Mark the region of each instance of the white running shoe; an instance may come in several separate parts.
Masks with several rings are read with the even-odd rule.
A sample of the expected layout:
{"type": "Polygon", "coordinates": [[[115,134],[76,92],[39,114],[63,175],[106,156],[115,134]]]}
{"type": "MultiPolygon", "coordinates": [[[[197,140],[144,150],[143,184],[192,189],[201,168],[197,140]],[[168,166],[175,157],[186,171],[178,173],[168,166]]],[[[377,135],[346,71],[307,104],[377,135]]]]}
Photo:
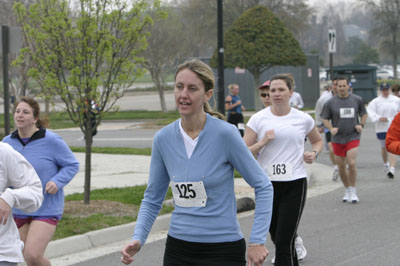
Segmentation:
{"type": "Polygon", "coordinates": [[[385,163],[384,166],[384,172],[387,176],[388,172],[389,174],[390,168],[389,164],[385,163]]]}
{"type": "Polygon", "coordinates": [[[349,202],[350,200],[351,193],[350,192],[350,187],[346,188],[344,196],[342,199],[343,202],[349,202]]]}
{"type": "Polygon", "coordinates": [[[334,170],[332,176],[332,180],[335,181],[337,180],[339,176],[338,169],[339,168],[334,168],[334,170]]]}
{"type": "Polygon", "coordinates": [[[394,178],[395,168],[394,167],[390,167],[389,172],[388,170],[387,176],[389,179],[393,179],[394,178]]]}
{"type": "Polygon", "coordinates": [[[295,246],[298,260],[301,261],[307,256],[307,251],[303,243],[303,241],[301,237],[299,236],[297,236],[295,240],[295,246]]]}
{"type": "Polygon", "coordinates": [[[354,187],[349,187],[350,189],[350,199],[351,203],[358,203],[359,201],[359,199],[357,195],[356,188],[354,187]]]}
{"type": "MultiPolygon", "coordinates": [[[[304,259],[307,255],[307,251],[303,243],[303,241],[301,237],[299,236],[297,236],[295,240],[295,247],[297,255],[298,261],[300,261],[304,259]]],[[[275,264],[275,257],[276,256],[272,257],[271,262],[273,264],[275,264]]]]}

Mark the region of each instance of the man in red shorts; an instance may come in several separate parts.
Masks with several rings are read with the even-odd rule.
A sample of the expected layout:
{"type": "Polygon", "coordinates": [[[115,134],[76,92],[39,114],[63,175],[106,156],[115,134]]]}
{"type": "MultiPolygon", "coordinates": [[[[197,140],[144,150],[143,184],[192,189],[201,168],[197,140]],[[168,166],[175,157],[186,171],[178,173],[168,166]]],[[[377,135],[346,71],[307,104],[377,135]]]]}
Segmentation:
{"type": "Polygon", "coordinates": [[[367,114],[362,98],[349,92],[350,88],[346,77],[338,77],[337,95],[331,98],[324,106],[321,115],[325,127],[331,132],[332,140],[332,145],[335,156],[335,162],[338,164],[339,174],[346,189],[342,200],[345,202],[358,203],[359,201],[355,187],[357,174],[356,163],[357,152],[360,141],[361,133],[366,122],[367,114]]]}

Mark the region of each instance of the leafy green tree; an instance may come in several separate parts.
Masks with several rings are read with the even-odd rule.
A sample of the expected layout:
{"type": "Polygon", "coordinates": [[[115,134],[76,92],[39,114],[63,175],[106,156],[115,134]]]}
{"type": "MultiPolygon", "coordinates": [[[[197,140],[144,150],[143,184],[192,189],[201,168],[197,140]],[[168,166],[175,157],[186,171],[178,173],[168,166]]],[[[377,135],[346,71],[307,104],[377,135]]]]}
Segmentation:
{"type": "MultiPolygon", "coordinates": [[[[267,8],[261,6],[256,6],[243,13],[232,25],[225,34],[224,41],[224,59],[226,67],[239,67],[247,69],[252,73],[256,92],[260,83],[260,75],[266,70],[275,65],[304,65],[306,62],[306,58],[301,48],[299,43],[280,20],[267,8]]],[[[258,94],[255,92],[255,102],[258,110],[261,104],[258,99],[258,94]]],[[[212,64],[216,67],[217,57],[217,52],[216,50],[212,59],[212,64]]]]}
{"type": "Polygon", "coordinates": [[[358,64],[368,64],[372,63],[379,64],[380,60],[379,59],[379,54],[377,50],[369,46],[365,43],[361,43],[359,53],[354,57],[353,62],[353,63],[358,64]]]}
{"type": "MultiPolygon", "coordinates": [[[[90,204],[91,157],[92,137],[104,114],[115,109],[114,104],[142,71],[137,65],[144,61],[138,55],[144,51],[147,45],[147,26],[153,22],[148,10],[152,7],[144,0],[135,1],[113,0],[79,0],[77,5],[71,7],[69,0],[39,0],[27,10],[21,2],[15,4],[14,9],[22,26],[23,33],[29,46],[21,51],[21,59],[30,56],[35,64],[28,72],[45,89],[43,93],[46,98],[57,97],[63,101],[71,120],[80,126],[85,138],[86,149],[85,162],[85,171],[84,200],[85,204],[90,204]]],[[[158,7],[160,1],[154,1],[153,8],[158,7]]],[[[163,14],[155,13],[155,18],[163,14]]]]}

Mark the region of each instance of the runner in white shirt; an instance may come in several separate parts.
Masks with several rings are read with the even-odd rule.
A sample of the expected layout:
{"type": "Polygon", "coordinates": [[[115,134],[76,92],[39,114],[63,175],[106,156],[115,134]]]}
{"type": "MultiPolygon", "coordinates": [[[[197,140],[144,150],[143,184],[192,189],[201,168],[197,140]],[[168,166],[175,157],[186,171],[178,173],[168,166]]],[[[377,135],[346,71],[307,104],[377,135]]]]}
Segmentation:
{"type": "Polygon", "coordinates": [[[295,237],[297,233],[297,229],[305,203],[307,187],[307,175],[303,161],[310,164],[315,160],[322,149],[323,143],[311,117],[307,114],[290,107],[289,100],[293,92],[294,81],[292,74],[279,74],[272,77],[270,85],[270,96],[272,100],[272,106],[264,109],[253,115],[247,124],[244,139],[252,153],[257,156],[257,160],[270,177],[274,187],[274,199],[270,234],[276,248],[275,261],[276,265],[298,265],[298,260],[295,248],[295,237]],[[304,151],[304,140],[307,136],[312,146],[312,151],[304,151]],[[291,204],[282,204],[285,202],[291,202],[291,204]]]}
{"type": "MultiPolygon", "coordinates": [[[[259,86],[260,96],[260,98],[265,108],[266,108],[272,105],[272,103],[269,92],[270,82],[270,80],[266,80],[263,84],[259,86]]],[[[299,261],[304,260],[307,255],[307,249],[306,249],[302,239],[299,235],[296,235],[295,243],[295,247],[297,255],[299,261]]],[[[275,256],[273,256],[271,260],[271,261],[274,265],[275,262],[275,256]]],[[[269,136],[273,136],[270,133],[269,136]]]]}
{"type": "Polygon", "coordinates": [[[300,94],[300,93],[297,92],[293,90],[292,94],[290,98],[290,106],[295,108],[298,109],[302,109],[304,107],[304,103],[300,94]]]}
{"type": "Polygon", "coordinates": [[[375,127],[377,138],[381,145],[381,154],[384,164],[384,171],[388,178],[394,178],[396,159],[397,161],[397,156],[388,152],[385,146],[386,134],[389,128],[389,127],[395,116],[400,110],[400,98],[390,94],[390,85],[386,83],[380,86],[381,95],[371,101],[368,106],[367,109],[368,114],[373,122],[375,123],[375,127]]]}
{"type": "Polygon", "coordinates": [[[14,266],[23,261],[22,249],[24,245],[20,238],[20,236],[12,215],[12,207],[18,208],[26,212],[35,212],[41,205],[43,200],[42,185],[40,180],[37,174],[29,162],[19,153],[6,143],[0,142],[0,265],[5,266],[14,266]]]}

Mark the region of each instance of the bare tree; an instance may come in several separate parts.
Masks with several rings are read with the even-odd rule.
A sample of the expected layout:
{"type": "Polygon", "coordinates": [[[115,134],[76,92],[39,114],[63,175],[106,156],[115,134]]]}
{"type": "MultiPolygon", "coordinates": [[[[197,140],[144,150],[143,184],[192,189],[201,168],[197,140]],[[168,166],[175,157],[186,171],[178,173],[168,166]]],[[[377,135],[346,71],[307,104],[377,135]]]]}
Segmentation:
{"type": "Polygon", "coordinates": [[[148,46],[146,50],[143,54],[144,60],[143,65],[149,72],[155,85],[158,89],[162,112],[168,112],[164,94],[166,87],[166,80],[169,75],[174,72],[177,66],[188,54],[188,50],[186,40],[181,36],[184,26],[182,21],[173,8],[163,8],[164,11],[168,12],[168,17],[166,20],[158,21],[149,29],[150,35],[148,39],[148,46]]]}
{"type": "MultiPolygon", "coordinates": [[[[13,61],[17,59],[18,54],[10,54],[9,61],[14,63],[10,66],[9,70],[10,82],[10,95],[16,98],[29,94],[32,94],[35,89],[29,85],[30,79],[29,75],[27,73],[31,65],[31,61],[30,58],[23,59],[24,61],[15,62],[13,61]]],[[[13,26],[19,26],[16,15],[14,14],[12,6],[14,1],[8,1],[4,0],[0,2],[0,24],[4,25],[13,26]]],[[[27,7],[28,7],[37,1],[35,0],[26,0],[22,3],[27,7]]],[[[26,46],[25,38],[22,38],[22,47],[26,46]]],[[[40,93],[36,89],[35,93],[40,93]]],[[[3,97],[3,92],[1,92],[1,97],[3,97]]]]}
{"type": "Polygon", "coordinates": [[[373,13],[376,19],[375,30],[374,32],[384,40],[387,39],[379,46],[383,49],[387,49],[386,52],[389,52],[392,56],[392,61],[394,76],[395,80],[398,77],[397,72],[398,55],[400,26],[400,0],[360,0],[360,3],[370,9],[373,13]]]}

